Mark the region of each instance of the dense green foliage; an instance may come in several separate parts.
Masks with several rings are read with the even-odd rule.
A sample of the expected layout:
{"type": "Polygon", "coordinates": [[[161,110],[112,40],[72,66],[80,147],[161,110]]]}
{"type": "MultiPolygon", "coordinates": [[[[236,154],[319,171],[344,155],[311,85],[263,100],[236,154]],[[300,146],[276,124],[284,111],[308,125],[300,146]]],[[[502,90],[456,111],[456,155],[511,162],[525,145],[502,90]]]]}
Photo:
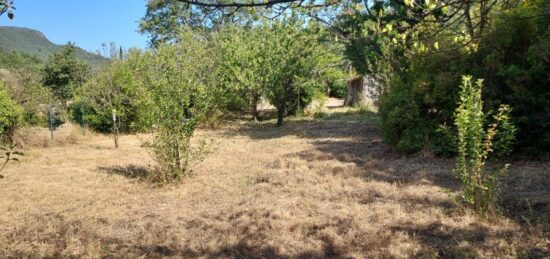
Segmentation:
{"type": "Polygon", "coordinates": [[[72,119],[84,126],[88,126],[95,130],[102,132],[107,132],[111,131],[113,125],[112,116],[112,110],[117,110],[117,126],[120,131],[125,132],[135,132],[144,131],[148,129],[150,125],[149,119],[143,111],[150,101],[143,97],[145,87],[143,80],[143,74],[147,71],[146,54],[138,50],[132,50],[126,56],[125,60],[118,59],[114,60],[107,66],[102,69],[93,77],[77,90],[77,96],[70,108],[72,119]]]}
{"type": "MultiPolygon", "coordinates": [[[[21,123],[29,125],[49,126],[48,119],[53,107],[57,106],[59,101],[67,101],[72,94],[74,87],[85,81],[87,66],[77,60],[75,52],[76,48],[72,45],[66,47],[62,53],[52,55],[50,60],[46,63],[37,57],[23,52],[0,52],[0,81],[5,83],[5,90],[9,95],[18,105],[22,107],[22,116],[21,123]],[[45,87],[44,83],[48,83],[50,87],[45,87]],[[54,88],[57,95],[58,96],[54,96],[54,88]]],[[[53,126],[58,126],[66,121],[65,114],[65,110],[61,107],[56,107],[53,126]]]]}
{"type": "Polygon", "coordinates": [[[315,36],[308,34],[301,29],[299,24],[279,22],[269,26],[262,38],[268,40],[261,45],[265,46],[266,57],[264,65],[269,68],[269,73],[264,75],[267,79],[267,83],[266,96],[277,109],[278,116],[277,125],[282,125],[284,116],[287,114],[295,114],[305,107],[311,100],[314,93],[316,84],[310,81],[315,75],[314,73],[318,59],[314,59],[314,55],[321,53],[315,51],[316,45],[315,36]]]}
{"type": "Polygon", "coordinates": [[[7,92],[0,86],[0,135],[3,139],[5,137],[11,141],[11,137],[15,128],[19,122],[21,117],[22,112],[20,106],[16,102],[12,100],[7,92]]]}
{"type": "Polygon", "coordinates": [[[249,29],[238,27],[227,27],[215,35],[215,38],[219,43],[221,58],[220,68],[222,71],[220,74],[225,90],[225,102],[228,109],[241,109],[250,111],[255,119],[259,119],[258,105],[266,88],[267,78],[264,76],[269,72],[269,68],[265,65],[266,55],[266,46],[263,44],[265,39],[260,29],[249,29]]]}
{"type": "Polygon", "coordinates": [[[304,29],[294,21],[280,21],[248,29],[233,28],[229,31],[223,31],[227,35],[222,35],[221,45],[223,76],[225,83],[230,86],[230,92],[236,92],[235,96],[242,99],[241,103],[246,104],[252,112],[255,118],[258,118],[257,107],[260,97],[264,96],[278,109],[278,125],[282,124],[283,117],[289,114],[295,114],[311,102],[312,98],[316,92],[321,90],[322,81],[317,79],[323,70],[319,65],[328,53],[319,47],[316,36],[309,31],[304,29]]]}
{"type": "Polygon", "coordinates": [[[41,85],[41,73],[44,65],[41,60],[33,56],[14,52],[8,53],[0,52],[0,81],[4,82],[6,90],[14,101],[18,103],[23,109],[23,113],[22,122],[26,124],[47,126],[46,116],[47,109],[44,105],[52,102],[53,98],[50,89],[46,88],[41,85]]]}
{"type": "Polygon", "coordinates": [[[214,38],[218,42],[221,54],[220,75],[223,82],[222,86],[225,90],[224,96],[229,108],[241,107],[252,112],[254,118],[259,119],[257,107],[263,96],[278,109],[278,125],[282,124],[283,117],[287,115],[294,115],[300,112],[309,104],[317,92],[327,92],[328,88],[343,78],[343,71],[339,62],[338,50],[331,45],[320,41],[326,32],[315,23],[310,23],[307,27],[299,22],[294,18],[286,20],[276,21],[270,23],[266,22],[253,27],[227,27],[216,33],[214,38]]]}
{"type": "Polygon", "coordinates": [[[458,92],[456,85],[460,80],[461,73],[467,72],[460,69],[469,66],[462,52],[458,50],[453,53],[441,53],[437,52],[421,53],[411,53],[410,59],[402,62],[407,68],[394,75],[389,84],[381,96],[380,105],[380,112],[382,119],[382,125],[385,139],[400,150],[408,152],[414,152],[424,149],[428,149],[439,155],[451,156],[456,150],[453,134],[450,129],[453,125],[452,118],[458,92]],[[450,59],[454,60],[455,64],[449,65],[450,59]]]}
{"type": "Polygon", "coordinates": [[[55,53],[50,57],[43,70],[43,84],[51,89],[55,97],[64,104],[71,98],[73,97],[75,89],[83,84],[88,73],[89,67],[85,64],[77,60],[75,54],[75,45],[69,42],[60,53],[55,53]]]}
{"type": "Polygon", "coordinates": [[[196,147],[191,144],[191,138],[196,128],[210,115],[212,110],[216,108],[217,91],[215,86],[217,81],[218,50],[213,42],[208,40],[204,35],[187,30],[180,35],[182,44],[172,45],[161,45],[153,56],[146,77],[149,87],[148,97],[152,101],[149,111],[155,127],[154,139],[150,145],[152,151],[161,168],[161,180],[167,181],[181,178],[188,170],[191,162],[203,154],[204,144],[196,147]]]}
{"type": "Polygon", "coordinates": [[[341,76],[343,77],[338,80],[336,80],[329,82],[327,91],[329,95],[329,96],[342,99],[346,96],[348,83],[343,78],[345,77],[341,76]]]}
{"type": "Polygon", "coordinates": [[[13,52],[0,52],[0,66],[4,69],[15,71],[21,71],[27,74],[27,76],[37,76],[41,70],[44,64],[43,60],[42,60],[35,56],[26,53],[11,51],[13,52]]]}
{"type": "MultiPolygon", "coordinates": [[[[48,40],[41,32],[32,29],[7,26],[0,26],[0,51],[9,52],[15,52],[34,56],[44,61],[48,59],[52,54],[60,52],[64,47],[61,45],[57,45],[48,40]]],[[[88,52],[78,47],[75,47],[75,56],[80,60],[89,65],[90,67],[95,68],[99,67],[109,61],[105,58],[96,54],[88,52]]]]}
{"type": "Polygon", "coordinates": [[[186,27],[192,28],[196,30],[209,29],[215,29],[227,24],[251,24],[253,15],[243,10],[239,12],[236,10],[232,12],[232,15],[228,15],[214,11],[211,7],[195,6],[188,3],[184,3],[180,1],[168,0],[149,0],[146,6],[147,7],[145,16],[141,19],[139,27],[140,32],[150,36],[150,46],[155,47],[162,43],[175,43],[179,38],[179,34],[186,27]]]}
{"type": "MultiPolygon", "coordinates": [[[[486,33],[480,34],[477,43],[464,44],[460,37],[441,34],[429,40],[420,41],[421,46],[434,46],[429,49],[411,46],[393,45],[390,55],[399,61],[399,67],[392,70],[388,86],[380,99],[385,139],[401,150],[413,152],[423,149],[429,149],[440,155],[453,155],[455,150],[453,138],[455,134],[452,125],[454,105],[458,100],[458,86],[461,74],[471,74],[479,78],[484,78],[486,87],[483,94],[486,100],[484,109],[488,111],[497,109],[500,104],[505,103],[513,107],[511,116],[518,128],[516,150],[532,153],[546,153],[550,150],[549,139],[550,101],[548,87],[549,78],[548,51],[549,37],[548,28],[550,24],[548,16],[543,14],[548,10],[549,3],[544,1],[527,1],[514,7],[496,9],[488,22],[486,33]]],[[[426,26],[418,33],[437,28],[426,26]]]]}
{"type": "Polygon", "coordinates": [[[477,56],[481,60],[476,66],[476,76],[485,78],[487,89],[484,93],[489,108],[494,109],[503,102],[513,107],[511,115],[518,128],[518,144],[515,148],[532,154],[543,153],[550,154],[550,26],[550,1],[536,0],[538,1],[528,1],[516,8],[498,15],[495,21],[494,29],[489,33],[478,51],[477,56]]]}

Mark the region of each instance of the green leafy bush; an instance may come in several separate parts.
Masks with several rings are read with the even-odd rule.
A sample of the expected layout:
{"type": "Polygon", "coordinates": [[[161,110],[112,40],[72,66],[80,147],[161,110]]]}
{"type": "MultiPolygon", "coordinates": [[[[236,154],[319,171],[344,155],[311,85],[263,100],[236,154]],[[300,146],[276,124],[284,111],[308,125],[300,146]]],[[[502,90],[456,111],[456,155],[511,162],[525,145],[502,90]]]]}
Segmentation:
{"type": "Polygon", "coordinates": [[[439,91],[440,88],[445,88],[448,83],[447,81],[437,81],[438,79],[425,78],[418,76],[414,82],[407,82],[411,79],[403,79],[397,78],[393,80],[390,86],[380,97],[380,107],[379,112],[381,116],[384,139],[395,147],[400,151],[411,153],[417,152],[421,150],[429,150],[437,155],[446,156],[453,156],[455,151],[453,144],[453,133],[451,129],[440,130],[441,125],[452,125],[451,115],[447,115],[446,109],[451,109],[447,103],[437,99],[448,99],[444,95],[453,94],[446,91],[439,91]]]}
{"type": "Polygon", "coordinates": [[[21,107],[14,101],[10,98],[9,94],[5,91],[0,89],[0,135],[7,138],[11,140],[11,137],[15,128],[20,121],[22,113],[21,107]]]}
{"type": "Polygon", "coordinates": [[[345,80],[336,80],[330,84],[329,87],[329,91],[330,97],[340,98],[344,98],[346,96],[347,92],[347,84],[345,80]]]}
{"type": "Polygon", "coordinates": [[[410,153],[417,152],[421,150],[428,150],[439,156],[453,156],[456,151],[453,142],[453,134],[454,130],[452,116],[458,93],[457,87],[462,70],[471,61],[463,51],[458,49],[444,53],[433,52],[427,53],[409,53],[403,60],[402,66],[407,68],[394,75],[381,93],[380,100],[380,112],[385,141],[395,146],[398,150],[410,153]],[[441,131],[441,124],[451,128],[441,131]]]}
{"type": "Polygon", "coordinates": [[[538,155],[550,154],[550,111],[550,94],[548,80],[550,49],[550,18],[543,13],[550,8],[550,1],[529,1],[495,16],[487,30],[479,40],[479,47],[475,50],[465,48],[443,34],[436,39],[440,46],[445,46],[445,51],[432,51],[417,53],[413,51],[399,49],[403,54],[392,61],[398,65],[389,77],[389,87],[382,92],[380,108],[385,139],[399,150],[413,153],[427,148],[438,155],[451,156],[455,153],[456,128],[453,123],[454,104],[458,101],[458,88],[455,86],[460,84],[460,75],[469,74],[479,78],[485,78],[485,88],[482,95],[485,100],[483,111],[497,110],[501,104],[505,103],[515,108],[511,112],[517,129],[515,145],[503,152],[499,151],[499,138],[495,138],[495,154],[507,155],[514,151],[538,155]],[[440,131],[441,125],[447,125],[448,129],[440,131]]]}
{"type": "Polygon", "coordinates": [[[485,165],[486,161],[495,148],[495,137],[500,136],[497,147],[506,150],[514,139],[515,127],[510,123],[509,118],[510,109],[507,105],[502,105],[494,116],[494,122],[491,123],[488,128],[485,128],[486,115],[483,111],[483,102],[481,96],[483,85],[483,80],[478,80],[473,84],[471,76],[464,76],[461,87],[459,107],[455,111],[455,122],[458,133],[458,152],[456,170],[460,177],[463,187],[463,197],[465,201],[473,205],[475,210],[483,214],[494,210],[496,195],[496,182],[499,176],[494,171],[486,170],[485,165]]]}
{"type": "Polygon", "coordinates": [[[88,127],[96,131],[106,133],[112,131],[112,115],[110,111],[106,112],[100,113],[85,101],[81,99],[77,99],[71,103],[68,108],[71,119],[73,121],[84,127],[88,127]]]}
{"type": "Polygon", "coordinates": [[[72,104],[69,108],[73,121],[90,127],[95,130],[102,132],[110,132],[113,126],[112,115],[113,108],[117,111],[117,126],[120,132],[140,132],[148,130],[151,124],[147,109],[148,106],[151,101],[147,96],[148,90],[144,83],[146,73],[150,55],[137,50],[133,50],[128,53],[126,60],[114,60],[107,66],[100,71],[77,91],[77,96],[72,104]]]}
{"type": "Polygon", "coordinates": [[[155,127],[154,138],[148,146],[160,167],[155,180],[166,182],[180,179],[188,172],[192,162],[201,159],[205,153],[205,141],[193,146],[191,142],[195,129],[211,115],[211,111],[216,108],[217,95],[214,87],[218,78],[216,69],[219,62],[216,58],[219,54],[213,43],[201,34],[186,30],[181,35],[181,44],[171,45],[160,45],[157,50],[151,57],[151,63],[147,72],[147,83],[152,103],[147,107],[155,127]]]}
{"type": "Polygon", "coordinates": [[[61,52],[52,54],[49,58],[43,69],[43,84],[51,89],[54,96],[59,100],[63,102],[63,105],[66,109],[66,102],[73,97],[75,89],[79,86],[82,85],[89,71],[88,65],[79,61],[76,57],[76,49],[73,43],[70,42],[64,46],[61,52]]]}
{"type": "Polygon", "coordinates": [[[486,90],[483,97],[487,100],[486,106],[494,110],[502,103],[510,104],[513,108],[512,114],[517,130],[517,144],[514,149],[530,154],[541,155],[550,154],[550,93],[549,89],[550,53],[550,18],[547,14],[550,9],[550,1],[538,0],[534,1],[527,1],[511,11],[501,14],[495,21],[494,29],[487,36],[484,44],[480,45],[479,56],[484,57],[480,65],[478,76],[486,79],[486,90]]]}

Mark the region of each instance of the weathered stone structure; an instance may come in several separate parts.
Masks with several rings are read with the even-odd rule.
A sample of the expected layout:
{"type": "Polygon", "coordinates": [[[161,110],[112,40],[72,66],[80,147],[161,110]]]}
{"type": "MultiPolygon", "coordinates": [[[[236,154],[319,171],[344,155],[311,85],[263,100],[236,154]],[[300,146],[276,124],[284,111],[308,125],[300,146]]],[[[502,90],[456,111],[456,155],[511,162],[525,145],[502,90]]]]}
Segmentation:
{"type": "Polygon", "coordinates": [[[345,99],[344,106],[354,106],[368,104],[376,104],[378,99],[379,91],[379,82],[370,76],[358,76],[351,78],[348,82],[348,86],[347,93],[345,99]]]}

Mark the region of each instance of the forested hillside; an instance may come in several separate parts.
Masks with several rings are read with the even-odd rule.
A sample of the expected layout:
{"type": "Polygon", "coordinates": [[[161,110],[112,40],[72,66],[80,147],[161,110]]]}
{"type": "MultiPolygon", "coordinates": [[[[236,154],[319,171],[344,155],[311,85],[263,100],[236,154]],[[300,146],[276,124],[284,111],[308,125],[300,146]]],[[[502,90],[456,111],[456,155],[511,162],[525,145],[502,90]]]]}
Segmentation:
{"type": "MultiPolygon", "coordinates": [[[[53,43],[41,32],[33,29],[7,26],[0,26],[0,51],[5,52],[15,52],[33,55],[43,60],[47,59],[52,54],[61,51],[63,45],[58,45],[53,43]]],[[[76,57],[93,67],[97,67],[107,62],[107,59],[99,55],[91,53],[77,47],[75,50],[76,57]]]]}

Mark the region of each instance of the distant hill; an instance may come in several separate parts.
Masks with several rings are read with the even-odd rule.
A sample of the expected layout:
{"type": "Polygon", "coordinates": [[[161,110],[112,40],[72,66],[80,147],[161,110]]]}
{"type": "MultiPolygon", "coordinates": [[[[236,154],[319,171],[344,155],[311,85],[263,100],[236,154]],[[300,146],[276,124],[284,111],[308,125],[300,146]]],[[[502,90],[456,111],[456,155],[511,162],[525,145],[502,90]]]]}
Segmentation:
{"type": "MultiPolygon", "coordinates": [[[[52,54],[60,51],[63,46],[55,44],[48,40],[42,32],[32,29],[19,27],[5,26],[0,26],[0,51],[9,52],[15,51],[16,52],[20,52],[36,56],[41,59],[45,60],[52,54]]],[[[88,52],[76,46],[76,54],[77,58],[93,67],[97,67],[109,60],[97,54],[88,52]]]]}

